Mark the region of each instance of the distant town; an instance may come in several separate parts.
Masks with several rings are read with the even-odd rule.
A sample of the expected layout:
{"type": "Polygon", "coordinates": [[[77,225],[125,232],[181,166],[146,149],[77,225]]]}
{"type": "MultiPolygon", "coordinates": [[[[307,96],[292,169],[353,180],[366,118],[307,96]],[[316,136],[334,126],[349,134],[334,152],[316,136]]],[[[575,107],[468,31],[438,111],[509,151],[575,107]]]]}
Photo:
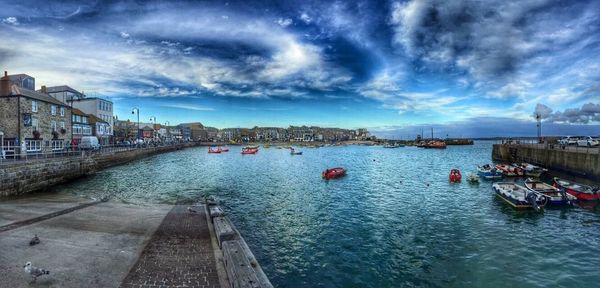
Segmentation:
{"type": "Polygon", "coordinates": [[[141,141],[148,142],[175,142],[190,141],[240,143],[247,142],[318,142],[361,141],[376,140],[366,129],[353,129],[325,128],[313,126],[290,126],[286,128],[274,127],[233,128],[220,129],[206,126],[199,122],[172,125],[167,122],[163,124],[152,118],[148,121],[140,121],[139,115],[140,107],[131,107],[133,119],[121,120],[113,114],[114,109],[113,102],[99,97],[89,97],[83,92],[66,85],[36,88],[36,78],[26,74],[9,74],[5,71],[1,81],[0,95],[3,99],[3,104],[0,108],[0,133],[2,148],[7,154],[14,154],[16,149],[25,149],[29,153],[58,151],[70,147],[77,147],[85,137],[97,137],[99,145],[111,145],[141,141]]]}

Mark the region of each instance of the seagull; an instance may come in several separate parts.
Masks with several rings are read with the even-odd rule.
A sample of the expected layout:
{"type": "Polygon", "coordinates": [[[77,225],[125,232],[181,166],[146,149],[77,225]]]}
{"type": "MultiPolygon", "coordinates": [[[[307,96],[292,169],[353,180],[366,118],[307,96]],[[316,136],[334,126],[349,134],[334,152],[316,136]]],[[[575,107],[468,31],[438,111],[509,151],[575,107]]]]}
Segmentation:
{"type": "Polygon", "coordinates": [[[29,245],[32,246],[36,245],[40,243],[40,239],[38,238],[37,234],[30,240],[29,245]]]}
{"type": "Polygon", "coordinates": [[[196,213],[197,213],[197,211],[188,206],[187,208],[188,212],[193,214],[196,213]]]}
{"type": "Polygon", "coordinates": [[[24,267],[24,271],[33,277],[35,282],[38,279],[36,278],[43,275],[47,275],[51,272],[50,271],[32,266],[32,264],[31,262],[27,262],[23,267],[24,267]]]}

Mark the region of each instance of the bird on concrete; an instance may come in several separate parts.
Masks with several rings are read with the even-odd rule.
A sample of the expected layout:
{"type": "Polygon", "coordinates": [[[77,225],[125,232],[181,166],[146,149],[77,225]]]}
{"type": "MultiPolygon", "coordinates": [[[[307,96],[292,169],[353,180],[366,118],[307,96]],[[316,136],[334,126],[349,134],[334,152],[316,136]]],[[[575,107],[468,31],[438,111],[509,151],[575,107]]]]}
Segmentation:
{"type": "Polygon", "coordinates": [[[188,212],[192,214],[197,213],[197,211],[188,206],[187,208],[188,212]]]}
{"type": "Polygon", "coordinates": [[[24,271],[34,278],[34,281],[36,281],[38,276],[39,277],[44,275],[48,275],[50,272],[50,271],[36,267],[33,266],[31,262],[27,262],[23,267],[24,267],[24,271]]]}
{"type": "Polygon", "coordinates": [[[38,238],[37,234],[30,240],[29,245],[32,246],[36,245],[40,243],[40,239],[38,238]]]}

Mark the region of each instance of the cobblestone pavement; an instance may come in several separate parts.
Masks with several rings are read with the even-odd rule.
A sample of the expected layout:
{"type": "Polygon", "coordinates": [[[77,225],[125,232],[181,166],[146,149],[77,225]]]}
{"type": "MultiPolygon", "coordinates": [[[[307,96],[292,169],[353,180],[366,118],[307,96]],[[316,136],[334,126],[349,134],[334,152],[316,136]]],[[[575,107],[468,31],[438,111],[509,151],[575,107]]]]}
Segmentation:
{"type": "Polygon", "coordinates": [[[187,205],[176,205],[166,216],[142,252],[137,262],[123,281],[121,287],[127,288],[134,287],[220,287],[209,229],[203,207],[193,207],[198,213],[191,213],[187,211],[187,205]]]}

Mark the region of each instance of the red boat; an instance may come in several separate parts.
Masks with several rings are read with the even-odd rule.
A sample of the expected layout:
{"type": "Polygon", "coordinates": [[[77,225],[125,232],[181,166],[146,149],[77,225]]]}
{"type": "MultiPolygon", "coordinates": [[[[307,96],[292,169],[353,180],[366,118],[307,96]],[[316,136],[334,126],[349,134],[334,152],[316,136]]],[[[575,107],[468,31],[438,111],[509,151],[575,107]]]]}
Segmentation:
{"type": "Polygon", "coordinates": [[[211,147],[208,148],[208,153],[213,153],[217,154],[222,152],[223,151],[219,148],[216,149],[216,150],[211,147]]]}
{"type": "Polygon", "coordinates": [[[229,149],[227,148],[223,148],[219,147],[219,149],[223,152],[229,152],[229,149]]]}
{"type": "Polygon", "coordinates": [[[244,155],[249,154],[256,154],[258,151],[258,149],[255,149],[246,148],[242,149],[241,155],[242,154],[244,155]]]}
{"type": "Polygon", "coordinates": [[[326,170],[322,172],[322,178],[328,180],[338,178],[343,176],[346,175],[346,169],[339,167],[335,168],[327,169],[326,170]]]}
{"type": "Polygon", "coordinates": [[[579,200],[595,201],[600,200],[600,189],[596,188],[593,188],[590,186],[573,182],[556,177],[552,179],[554,180],[553,186],[560,189],[564,189],[567,193],[574,196],[579,200]]]}
{"type": "Polygon", "coordinates": [[[449,180],[450,182],[455,183],[461,182],[462,177],[461,174],[460,170],[456,169],[452,169],[449,175],[449,180]]]}

